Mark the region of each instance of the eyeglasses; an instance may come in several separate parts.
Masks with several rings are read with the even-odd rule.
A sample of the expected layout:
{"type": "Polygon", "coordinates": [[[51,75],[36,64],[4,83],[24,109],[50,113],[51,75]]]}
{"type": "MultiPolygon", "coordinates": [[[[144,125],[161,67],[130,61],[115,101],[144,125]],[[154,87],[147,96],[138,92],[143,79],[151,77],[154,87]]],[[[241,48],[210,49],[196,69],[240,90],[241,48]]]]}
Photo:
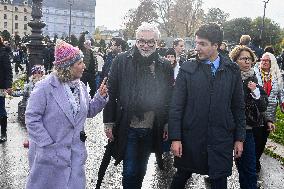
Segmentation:
{"type": "Polygon", "coordinates": [[[254,60],[250,57],[240,57],[242,58],[238,58],[238,60],[243,61],[250,61],[254,60]]]}
{"type": "Polygon", "coordinates": [[[143,46],[147,44],[149,47],[154,47],[156,44],[156,40],[153,39],[149,40],[141,39],[137,39],[137,44],[141,46],[143,46]]]}
{"type": "Polygon", "coordinates": [[[271,61],[272,60],[268,59],[261,58],[260,60],[263,62],[267,62],[271,63],[271,61]]]}

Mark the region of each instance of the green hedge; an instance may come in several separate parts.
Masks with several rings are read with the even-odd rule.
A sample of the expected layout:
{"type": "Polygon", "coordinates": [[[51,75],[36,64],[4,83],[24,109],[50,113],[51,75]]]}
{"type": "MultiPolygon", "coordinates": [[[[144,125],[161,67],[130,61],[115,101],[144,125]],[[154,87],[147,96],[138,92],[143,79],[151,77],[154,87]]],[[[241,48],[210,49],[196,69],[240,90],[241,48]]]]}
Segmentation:
{"type": "Polygon", "coordinates": [[[279,155],[275,153],[271,150],[269,148],[265,148],[264,152],[265,154],[270,156],[271,157],[280,161],[283,166],[284,166],[284,158],[279,155]]]}
{"type": "Polygon", "coordinates": [[[12,85],[12,89],[13,91],[22,90],[24,89],[24,85],[27,79],[27,78],[26,74],[24,74],[20,75],[15,81],[13,81],[12,85]]]}
{"type": "Polygon", "coordinates": [[[274,141],[280,144],[284,145],[284,115],[280,110],[278,107],[277,112],[277,117],[276,126],[276,130],[275,132],[270,134],[269,138],[270,138],[274,141]]]}

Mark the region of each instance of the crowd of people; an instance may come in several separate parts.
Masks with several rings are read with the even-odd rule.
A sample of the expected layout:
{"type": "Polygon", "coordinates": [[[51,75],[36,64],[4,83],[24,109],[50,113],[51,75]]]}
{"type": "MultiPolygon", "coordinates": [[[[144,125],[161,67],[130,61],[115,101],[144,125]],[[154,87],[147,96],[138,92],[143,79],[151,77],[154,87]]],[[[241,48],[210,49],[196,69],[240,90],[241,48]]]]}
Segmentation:
{"type": "MultiPolygon", "coordinates": [[[[123,161],[122,184],[124,189],[138,189],[142,187],[143,179],[146,173],[148,160],[151,153],[155,153],[158,166],[163,170],[163,154],[171,150],[174,160],[174,165],[177,169],[170,186],[171,189],[184,189],[187,181],[194,173],[207,175],[212,189],[227,189],[227,176],[232,175],[232,167],[235,162],[239,175],[240,189],[257,189],[257,176],[261,169],[260,158],[264,150],[269,133],[275,131],[276,111],[277,105],[284,113],[284,102],[283,79],[281,71],[283,66],[284,52],[278,58],[271,46],[261,49],[255,38],[252,43],[250,35],[243,35],[240,39],[240,44],[229,50],[223,39],[223,30],[216,24],[211,23],[200,26],[195,34],[195,53],[186,56],[184,39],[178,38],[174,40],[171,48],[166,48],[163,43],[159,48],[160,33],[157,27],[148,23],[144,23],[136,29],[136,44],[126,52],[125,42],[120,38],[113,38],[105,55],[99,53],[97,49],[93,48],[90,40],[86,40],[80,49],[58,39],[54,47],[49,42],[44,51],[44,65],[35,65],[31,70],[31,78],[24,90],[29,96],[25,117],[29,138],[29,160],[30,170],[26,185],[26,189],[41,188],[76,189],[85,188],[86,182],[84,166],[87,156],[85,141],[84,126],[87,118],[93,117],[103,110],[104,131],[111,149],[110,155],[115,159],[115,165],[123,161]]],[[[0,98],[1,142],[7,141],[7,116],[4,93],[12,93],[12,69],[9,55],[12,51],[0,40],[0,64],[1,68],[0,98]]],[[[27,59],[24,52],[17,47],[13,53],[16,75],[21,67],[21,62],[27,59]]]]}

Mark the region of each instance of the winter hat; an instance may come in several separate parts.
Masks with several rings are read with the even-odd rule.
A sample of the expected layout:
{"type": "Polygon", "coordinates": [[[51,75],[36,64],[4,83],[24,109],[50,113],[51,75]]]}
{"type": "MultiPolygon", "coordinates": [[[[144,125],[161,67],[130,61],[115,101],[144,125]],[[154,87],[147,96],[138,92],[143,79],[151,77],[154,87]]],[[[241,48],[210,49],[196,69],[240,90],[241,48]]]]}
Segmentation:
{"type": "Polygon", "coordinates": [[[32,75],[36,73],[40,73],[44,74],[45,72],[44,66],[40,65],[34,65],[31,70],[31,73],[32,75]]]}
{"type": "Polygon", "coordinates": [[[74,47],[71,45],[62,40],[58,40],[56,41],[55,52],[55,60],[53,63],[56,67],[65,68],[66,68],[72,65],[77,62],[84,57],[82,52],[78,47],[74,47]]]}

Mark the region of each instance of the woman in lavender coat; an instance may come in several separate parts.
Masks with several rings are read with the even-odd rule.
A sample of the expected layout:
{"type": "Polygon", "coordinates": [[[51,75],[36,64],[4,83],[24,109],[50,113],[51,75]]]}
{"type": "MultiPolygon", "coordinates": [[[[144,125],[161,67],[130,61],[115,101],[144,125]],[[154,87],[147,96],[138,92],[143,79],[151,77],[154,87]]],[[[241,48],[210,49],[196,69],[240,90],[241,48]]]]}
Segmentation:
{"type": "Polygon", "coordinates": [[[55,61],[54,63],[55,71],[45,79],[37,83],[29,99],[26,111],[26,123],[29,135],[30,144],[29,155],[30,172],[27,180],[26,189],[81,189],[85,188],[86,182],[84,166],[87,156],[85,143],[80,140],[80,132],[84,130],[84,125],[87,117],[93,117],[102,110],[107,102],[107,89],[104,81],[93,99],[89,100],[89,96],[85,86],[80,80],[85,67],[82,52],[77,48],[63,41],[57,41],[55,52],[55,61]]]}

